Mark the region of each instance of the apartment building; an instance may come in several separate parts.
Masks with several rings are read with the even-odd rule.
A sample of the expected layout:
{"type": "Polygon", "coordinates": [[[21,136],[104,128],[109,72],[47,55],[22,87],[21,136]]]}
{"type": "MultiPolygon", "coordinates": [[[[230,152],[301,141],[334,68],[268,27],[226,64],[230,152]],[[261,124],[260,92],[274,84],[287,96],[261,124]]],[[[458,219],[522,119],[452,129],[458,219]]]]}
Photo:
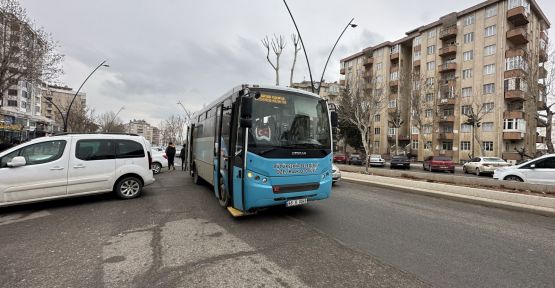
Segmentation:
{"type": "Polygon", "coordinates": [[[151,143],[155,146],[161,146],[161,130],[156,127],[152,126],[144,120],[137,120],[133,119],[128,123],[125,126],[127,132],[141,135],[151,143]]]}
{"type": "MultiPolygon", "coordinates": [[[[331,102],[335,102],[338,98],[340,94],[341,89],[341,85],[336,82],[330,83],[326,82],[322,82],[320,89],[320,95],[322,98],[330,100],[331,102]]],[[[303,81],[298,83],[293,83],[291,87],[309,92],[312,92],[311,81],[303,81]]],[[[316,82],[315,85],[320,85],[320,83],[316,82]]]]}
{"type": "Polygon", "coordinates": [[[520,160],[519,150],[531,156],[536,152],[536,142],[542,139],[537,136],[536,129],[541,124],[536,120],[537,108],[545,99],[545,87],[542,82],[547,73],[543,65],[547,60],[547,31],[551,24],[534,0],[490,0],[461,11],[448,14],[433,22],[407,32],[404,38],[366,48],[362,51],[341,60],[340,73],[345,76],[341,81],[351,87],[364,83],[374,90],[378,84],[385,100],[380,114],[375,115],[371,146],[374,153],[393,154],[398,149],[416,156],[419,161],[429,155],[443,155],[452,157],[454,161],[461,162],[468,160],[470,155],[497,156],[510,161],[520,160]],[[405,121],[398,129],[391,124],[392,117],[399,117],[405,121]]]}
{"type": "MultiPolygon", "coordinates": [[[[64,113],[69,107],[76,92],[71,87],[52,85],[43,85],[42,88],[43,97],[46,98],[42,102],[42,106],[43,116],[53,121],[52,122],[51,132],[55,133],[63,131],[63,120],[56,106],[64,113]]],[[[77,111],[86,107],[86,93],[82,92],[79,92],[76,97],[72,105],[71,111],[77,111]]]]}

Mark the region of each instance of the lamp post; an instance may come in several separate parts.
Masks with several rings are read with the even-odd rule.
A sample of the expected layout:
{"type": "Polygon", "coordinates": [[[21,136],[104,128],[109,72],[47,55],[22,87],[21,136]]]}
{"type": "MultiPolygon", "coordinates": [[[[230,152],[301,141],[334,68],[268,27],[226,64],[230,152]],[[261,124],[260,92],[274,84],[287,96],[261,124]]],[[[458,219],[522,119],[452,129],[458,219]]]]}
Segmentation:
{"type": "Polygon", "coordinates": [[[301,35],[295,20],[285,0],[283,0],[284,3],[292,20],[300,40],[308,67],[311,84],[311,92],[318,94],[320,93],[321,82],[323,81],[324,74],[329,61],[334,50],[337,44],[344,33],[348,27],[356,28],[358,24],[352,24],[354,18],[349,22],[340,35],[336,41],[329,55],[322,73],[322,78],[321,76],[320,82],[316,91],[315,90],[315,84],[312,76],[311,69],[304,43],[301,35]]]}
{"type": "Polygon", "coordinates": [[[353,24],[354,18],[352,18],[342,31],[331,50],[328,57],[323,70],[322,73],[317,90],[316,89],[316,94],[320,95],[320,89],[321,89],[324,76],[327,66],[336,46],[341,38],[345,32],[349,27],[355,28],[359,25],[355,24],[353,24]]]}
{"type": "Polygon", "coordinates": [[[108,60],[104,60],[87,76],[78,89],[74,95],[66,112],[66,116],[61,118],[62,119],[64,123],[64,127],[63,132],[67,132],[68,120],[72,106],[77,96],[81,89],[90,77],[101,67],[109,67],[109,65],[105,64],[108,60]]]}
{"type": "Polygon", "coordinates": [[[112,128],[113,123],[121,111],[125,109],[125,106],[122,106],[114,116],[111,120],[107,126],[105,133],[106,132],[110,132],[111,126],[112,128]]]}

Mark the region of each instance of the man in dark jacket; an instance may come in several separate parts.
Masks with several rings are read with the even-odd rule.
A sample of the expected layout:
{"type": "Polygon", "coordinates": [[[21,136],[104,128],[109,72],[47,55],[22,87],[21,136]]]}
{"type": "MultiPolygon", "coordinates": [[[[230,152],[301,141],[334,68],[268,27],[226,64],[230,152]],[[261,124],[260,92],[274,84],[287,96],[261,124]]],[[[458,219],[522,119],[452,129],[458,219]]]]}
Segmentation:
{"type": "Polygon", "coordinates": [[[176,151],[176,150],[175,146],[171,141],[165,151],[167,157],[168,163],[168,170],[172,170],[171,169],[173,166],[173,170],[175,170],[174,159],[175,159],[176,151]]]}
{"type": "Polygon", "coordinates": [[[180,156],[181,160],[182,171],[185,171],[186,169],[186,155],[187,157],[186,143],[184,143],[182,148],[180,152],[180,156]]]}

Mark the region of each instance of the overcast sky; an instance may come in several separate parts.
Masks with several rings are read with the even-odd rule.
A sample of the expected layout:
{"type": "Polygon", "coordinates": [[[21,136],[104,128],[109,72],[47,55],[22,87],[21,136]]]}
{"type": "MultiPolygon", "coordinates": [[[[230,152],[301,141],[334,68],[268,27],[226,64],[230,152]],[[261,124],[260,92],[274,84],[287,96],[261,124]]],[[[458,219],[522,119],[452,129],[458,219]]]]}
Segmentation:
{"type": "MultiPolygon", "coordinates": [[[[116,111],[122,106],[127,107],[119,115],[123,120],[144,119],[156,125],[170,115],[183,113],[175,103],[180,100],[192,112],[239,84],[274,84],[274,72],[267,62],[261,40],[267,35],[284,35],[288,42],[281,61],[281,85],[288,85],[292,56],[291,35],[295,30],[282,0],[195,0],[154,0],[20,0],[31,18],[49,31],[60,44],[62,53],[66,55],[64,65],[65,73],[60,81],[76,89],[92,69],[106,58],[110,67],[99,71],[89,80],[83,89],[87,94],[88,105],[95,108],[97,112],[116,111]]],[[[431,22],[448,13],[462,10],[482,1],[423,0],[417,1],[395,0],[341,0],[288,0],[289,4],[305,42],[314,78],[319,78],[329,51],[340,32],[352,17],[359,26],[346,32],[332,57],[325,76],[326,81],[337,81],[339,77],[339,60],[364,48],[388,40],[403,38],[405,32],[431,22]]],[[[294,81],[309,80],[304,54],[299,54],[294,81]]],[[[555,1],[536,0],[551,22],[555,21],[555,1]]]]}

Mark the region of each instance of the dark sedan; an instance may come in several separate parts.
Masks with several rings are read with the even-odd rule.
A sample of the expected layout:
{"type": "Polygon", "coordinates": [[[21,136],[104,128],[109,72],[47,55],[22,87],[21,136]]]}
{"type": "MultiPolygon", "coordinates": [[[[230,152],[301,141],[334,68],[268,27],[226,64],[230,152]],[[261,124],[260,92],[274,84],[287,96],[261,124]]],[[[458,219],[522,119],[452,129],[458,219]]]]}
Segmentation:
{"type": "Polygon", "coordinates": [[[403,155],[399,155],[397,156],[393,156],[390,163],[390,167],[391,169],[396,168],[410,169],[410,161],[407,156],[403,155]]]}
{"type": "Polygon", "coordinates": [[[357,155],[356,156],[352,155],[349,158],[348,164],[353,165],[364,165],[365,163],[362,157],[357,155]]]}

